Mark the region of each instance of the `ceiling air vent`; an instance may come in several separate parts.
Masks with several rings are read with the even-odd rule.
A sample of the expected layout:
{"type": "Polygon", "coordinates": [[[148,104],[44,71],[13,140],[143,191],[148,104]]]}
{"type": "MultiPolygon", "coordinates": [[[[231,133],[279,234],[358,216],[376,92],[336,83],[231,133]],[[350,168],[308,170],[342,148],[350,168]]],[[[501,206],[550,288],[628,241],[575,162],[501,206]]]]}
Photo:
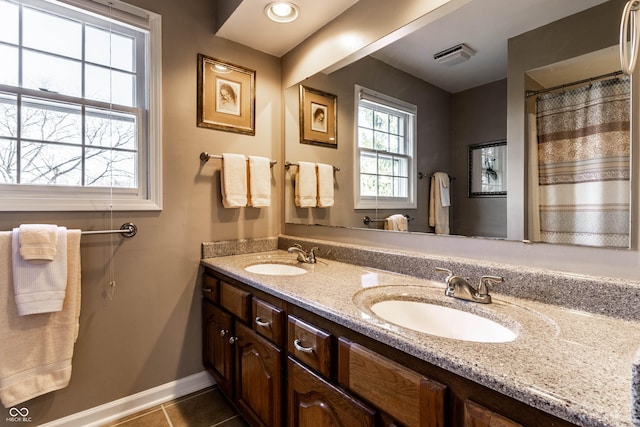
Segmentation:
{"type": "Polygon", "coordinates": [[[457,64],[463,62],[467,60],[476,53],[474,50],[464,43],[462,43],[444,50],[433,55],[433,57],[436,62],[444,64],[451,64],[449,65],[457,64]]]}

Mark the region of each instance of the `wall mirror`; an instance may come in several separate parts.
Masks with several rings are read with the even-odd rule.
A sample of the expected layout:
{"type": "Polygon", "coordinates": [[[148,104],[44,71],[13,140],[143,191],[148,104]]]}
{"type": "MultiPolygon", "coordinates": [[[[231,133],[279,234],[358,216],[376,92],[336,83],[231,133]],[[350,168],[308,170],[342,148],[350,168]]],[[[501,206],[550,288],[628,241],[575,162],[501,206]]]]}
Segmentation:
{"type": "MultiPolygon", "coordinates": [[[[341,170],[334,175],[335,202],[332,208],[297,208],[293,200],[295,167],[285,172],[285,222],[290,223],[359,228],[383,228],[384,219],[394,214],[402,214],[409,218],[408,233],[432,233],[435,229],[429,224],[430,178],[435,172],[446,172],[450,178],[449,232],[454,235],[607,247],[628,248],[630,240],[629,141],[628,110],[626,127],[616,137],[626,140],[626,173],[619,164],[616,180],[624,193],[616,213],[604,222],[614,221],[615,243],[544,239],[535,230],[540,224],[540,207],[536,216],[531,210],[532,178],[539,166],[531,163],[532,153],[541,148],[529,137],[538,124],[527,121],[543,91],[557,87],[580,88],[575,82],[584,81],[587,86],[620,69],[617,53],[620,18],[626,0],[521,0],[469,0],[455,10],[376,52],[328,74],[318,73],[285,90],[285,159],[290,162],[307,161],[332,164],[341,170]],[[354,208],[354,188],[360,183],[354,172],[358,96],[353,88],[357,85],[394,97],[417,107],[416,166],[410,173],[415,182],[417,207],[413,209],[354,208]],[[299,125],[299,85],[336,95],[338,100],[337,123],[339,147],[331,149],[301,144],[299,125]],[[504,190],[495,190],[497,197],[474,197],[483,192],[470,187],[469,148],[489,141],[506,141],[506,164],[504,190]],[[434,61],[434,55],[462,44],[471,49],[446,61],[434,61]],[[362,223],[365,216],[371,220],[367,224],[362,223]]],[[[559,221],[569,223],[568,234],[598,219],[582,215],[579,219],[575,212],[561,215],[559,221]]],[[[618,162],[625,163],[623,148],[618,147],[618,162]]],[[[594,205],[608,206],[609,200],[592,200],[594,205]]]]}

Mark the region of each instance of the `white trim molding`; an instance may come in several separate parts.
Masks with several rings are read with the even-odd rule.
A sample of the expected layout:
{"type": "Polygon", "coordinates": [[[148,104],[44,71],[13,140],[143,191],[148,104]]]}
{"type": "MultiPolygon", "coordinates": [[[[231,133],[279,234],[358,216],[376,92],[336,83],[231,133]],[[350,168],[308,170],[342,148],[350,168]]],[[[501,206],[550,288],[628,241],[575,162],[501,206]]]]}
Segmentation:
{"type": "Polygon", "coordinates": [[[144,391],[117,400],[40,425],[40,427],[96,427],[135,413],[203,389],[211,386],[216,383],[205,370],[200,372],[144,391]]]}

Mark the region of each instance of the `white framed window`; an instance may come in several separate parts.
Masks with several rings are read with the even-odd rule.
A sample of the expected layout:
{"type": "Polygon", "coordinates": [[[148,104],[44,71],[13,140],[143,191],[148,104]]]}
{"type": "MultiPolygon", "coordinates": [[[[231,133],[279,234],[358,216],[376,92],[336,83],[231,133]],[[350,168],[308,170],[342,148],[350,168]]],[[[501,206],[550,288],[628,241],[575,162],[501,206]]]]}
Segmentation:
{"type": "Polygon", "coordinates": [[[387,208],[391,209],[416,208],[416,124],[417,106],[381,93],[356,85],[355,90],[356,143],[355,148],[355,209],[387,208]]]}
{"type": "Polygon", "coordinates": [[[115,0],[0,0],[0,132],[0,211],[158,210],[162,208],[161,169],[161,16],[115,0]]]}

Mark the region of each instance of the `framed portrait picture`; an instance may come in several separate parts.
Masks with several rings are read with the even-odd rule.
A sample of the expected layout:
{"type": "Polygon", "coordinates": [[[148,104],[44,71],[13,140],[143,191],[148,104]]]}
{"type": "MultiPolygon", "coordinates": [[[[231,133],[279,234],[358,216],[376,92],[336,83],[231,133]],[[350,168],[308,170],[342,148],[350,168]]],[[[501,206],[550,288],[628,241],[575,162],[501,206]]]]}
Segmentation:
{"type": "Polygon", "coordinates": [[[496,142],[482,143],[469,146],[469,197],[505,197],[507,193],[507,141],[498,141],[496,142]]]}
{"type": "Polygon", "coordinates": [[[255,71],[203,55],[198,53],[197,126],[250,135],[255,135],[255,71]]]}
{"type": "Polygon", "coordinates": [[[333,148],[337,148],[337,96],[321,91],[300,85],[300,135],[301,143],[319,145],[333,148]]]}

